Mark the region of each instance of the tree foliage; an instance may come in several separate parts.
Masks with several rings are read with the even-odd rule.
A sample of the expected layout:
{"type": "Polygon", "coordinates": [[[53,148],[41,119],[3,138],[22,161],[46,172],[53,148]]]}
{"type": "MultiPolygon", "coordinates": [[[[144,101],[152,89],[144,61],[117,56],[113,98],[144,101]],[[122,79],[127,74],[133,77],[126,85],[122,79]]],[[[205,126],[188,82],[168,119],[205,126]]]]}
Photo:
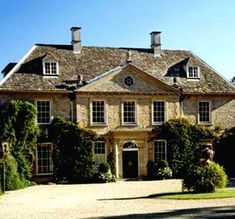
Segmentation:
{"type": "Polygon", "coordinates": [[[220,137],[216,144],[215,151],[215,160],[224,167],[227,174],[231,177],[235,177],[235,134],[235,127],[225,131],[220,137]]]}
{"type": "Polygon", "coordinates": [[[34,156],[34,146],[35,148],[38,132],[38,127],[36,123],[36,109],[34,105],[28,102],[17,100],[13,100],[3,104],[0,109],[0,141],[3,142],[7,141],[10,145],[10,152],[15,159],[17,163],[19,176],[23,180],[25,179],[29,181],[31,177],[32,163],[34,156]]]}
{"type": "Polygon", "coordinates": [[[179,118],[181,119],[172,120],[168,121],[162,128],[160,138],[163,138],[167,140],[167,149],[168,155],[167,153],[169,165],[173,172],[173,176],[176,177],[183,178],[189,169],[192,169],[198,163],[197,153],[200,147],[200,143],[204,140],[209,138],[213,138],[213,133],[207,128],[203,126],[193,124],[185,118],[179,118]]]}
{"type": "Polygon", "coordinates": [[[54,145],[53,156],[54,165],[55,177],[57,181],[77,182],[81,182],[88,181],[92,178],[96,169],[94,165],[94,144],[97,137],[96,133],[79,127],[75,124],[71,122],[65,120],[61,118],[55,118],[49,128],[49,135],[52,140],[54,145]]]}

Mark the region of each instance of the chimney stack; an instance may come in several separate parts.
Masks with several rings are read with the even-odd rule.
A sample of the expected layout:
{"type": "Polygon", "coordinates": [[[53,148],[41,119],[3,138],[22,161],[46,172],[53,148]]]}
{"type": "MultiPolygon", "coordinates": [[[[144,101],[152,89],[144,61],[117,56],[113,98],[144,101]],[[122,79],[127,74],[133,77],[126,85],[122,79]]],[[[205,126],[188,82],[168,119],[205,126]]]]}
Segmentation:
{"type": "Polygon", "coordinates": [[[81,43],[81,38],[80,33],[81,27],[73,27],[69,30],[71,30],[72,38],[71,45],[72,43],[74,53],[80,53],[82,48],[81,43]]]}
{"type": "Polygon", "coordinates": [[[150,33],[151,37],[151,48],[153,49],[154,53],[154,57],[160,57],[161,55],[161,41],[160,37],[161,33],[160,31],[154,31],[150,33]]]}

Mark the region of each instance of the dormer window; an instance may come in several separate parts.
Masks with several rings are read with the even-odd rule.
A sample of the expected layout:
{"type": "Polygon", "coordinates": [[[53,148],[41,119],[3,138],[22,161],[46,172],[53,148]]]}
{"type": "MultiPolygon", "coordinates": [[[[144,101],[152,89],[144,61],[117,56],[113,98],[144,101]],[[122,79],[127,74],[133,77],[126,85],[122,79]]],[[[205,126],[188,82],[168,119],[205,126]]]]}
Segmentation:
{"type": "Polygon", "coordinates": [[[200,68],[197,66],[188,66],[187,69],[187,78],[192,79],[200,79],[200,68]]]}
{"type": "Polygon", "coordinates": [[[59,66],[57,61],[44,61],[43,64],[43,74],[46,75],[51,76],[52,74],[52,76],[60,74],[59,73],[59,66]]]}

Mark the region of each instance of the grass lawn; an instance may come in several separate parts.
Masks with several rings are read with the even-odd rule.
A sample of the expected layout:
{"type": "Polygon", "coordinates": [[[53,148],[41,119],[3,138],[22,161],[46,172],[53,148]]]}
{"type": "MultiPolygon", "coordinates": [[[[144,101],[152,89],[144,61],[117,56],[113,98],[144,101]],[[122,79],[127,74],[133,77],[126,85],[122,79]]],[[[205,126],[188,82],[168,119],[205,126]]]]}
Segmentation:
{"type": "Polygon", "coordinates": [[[212,193],[200,193],[186,192],[168,193],[164,193],[156,194],[151,196],[152,198],[163,199],[176,199],[181,200],[200,199],[209,199],[226,198],[230,198],[234,197],[235,199],[235,188],[227,188],[223,189],[219,189],[212,193]]]}

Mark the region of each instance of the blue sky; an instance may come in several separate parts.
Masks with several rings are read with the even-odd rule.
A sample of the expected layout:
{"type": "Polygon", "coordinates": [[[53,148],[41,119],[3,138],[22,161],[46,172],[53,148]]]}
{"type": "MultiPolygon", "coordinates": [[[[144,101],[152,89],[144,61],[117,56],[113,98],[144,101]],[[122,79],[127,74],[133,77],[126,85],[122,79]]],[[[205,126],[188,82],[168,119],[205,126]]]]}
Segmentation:
{"type": "Polygon", "coordinates": [[[144,47],[148,48],[150,45],[150,37],[149,33],[154,30],[158,30],[162,31],[162,49],[180,49],[191,50],[226,78],[231,79],[235,74],[235,0],[229,0],[138,0],[39,0],[35,1],[29,0],[18,0],[14,1],[6,0],[0,0],[0,25],[1,29],[0,40],[0,69],[2,70],[7,63],[19,61],[22,56],[36,43],[70,44],[71,39],[70,26],[82,26],[82,44],[89,46],[135,47],[144,47]]]}

